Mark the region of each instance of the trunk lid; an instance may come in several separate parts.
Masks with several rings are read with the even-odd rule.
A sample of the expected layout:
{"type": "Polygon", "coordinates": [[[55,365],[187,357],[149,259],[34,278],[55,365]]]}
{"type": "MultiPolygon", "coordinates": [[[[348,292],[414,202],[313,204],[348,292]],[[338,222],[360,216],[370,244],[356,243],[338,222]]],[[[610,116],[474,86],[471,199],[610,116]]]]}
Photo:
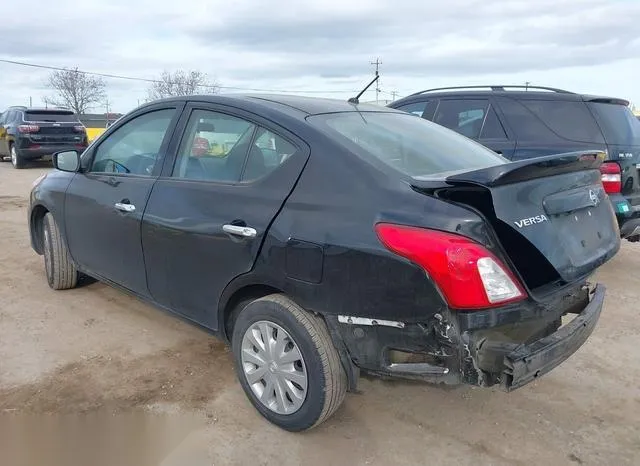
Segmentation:
{"type": "Polygon", "coordinates": [[[615,255],[620,246],[619,230],[613,209],[601,184],[599,168],[606,154],[600,152],[575,152],[503,164],[477,170],[448,174],[440,178],[441,187],[434,189],[435,178],[414,178],[413,187],[419,190],[429,189],[440,197],[471,206],[482,212],[492,225],[505,251],[530,290],[554,281],[572,282],[590,274],[599,266],[615,255]]]}

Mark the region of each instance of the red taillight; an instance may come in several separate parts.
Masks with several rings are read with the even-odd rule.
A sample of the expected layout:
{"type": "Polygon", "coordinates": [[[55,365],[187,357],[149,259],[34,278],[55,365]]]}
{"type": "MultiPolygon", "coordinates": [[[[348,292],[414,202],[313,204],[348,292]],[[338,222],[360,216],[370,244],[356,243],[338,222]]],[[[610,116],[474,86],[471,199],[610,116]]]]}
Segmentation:
{"type": "Polygon", "coordinates": [[[605,190],[608,194],[615,193],[620,193],[622,185],[621,180],[621,169],[619,165],[615,162],[608,161],[610,162],[603,162],[600,167],[601,177],[602,183],[605,190]]]}
{"type": "Polygon", "coordinates": [[[434,230],[391,224],[380,223],[375,226],[378,237],[389,250],[419,265],[426,271],[439,287],[450,307],[457,309],[476,309],[490,307],[524,299],[525,294],[518,281],[499,259],[481,245],[466,237],[434,230]]]}
{"type": "Polygon", "coordinates": [[[18,131],[21,133],[34,133],[39,132],[40,129],[38,125],[32,125],[28,124],[26,125],[18,125],[18,131]]]}

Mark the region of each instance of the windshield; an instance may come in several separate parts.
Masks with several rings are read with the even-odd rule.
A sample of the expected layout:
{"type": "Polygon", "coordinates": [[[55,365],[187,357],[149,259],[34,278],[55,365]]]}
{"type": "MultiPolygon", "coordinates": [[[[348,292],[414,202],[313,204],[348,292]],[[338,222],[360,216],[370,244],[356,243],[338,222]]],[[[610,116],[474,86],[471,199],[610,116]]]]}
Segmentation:
{"type": "Polygon", "coordinates": [[[426,176],[451,172],[484,168],[506,163],[506,159],[481,145],[455,132],[417,116],[405,113],[365,112],[347,112],[343,113],[326,114],[309,117],[309,121],[338,139],[340,143],[356,154],[368,160],[379,161],[411,177],[426,176]]]}
{"type": "Polygon", "coordinates": [[[635,145],[640,146],[640,121],[636,118],[628,107],[618,104],[595,102],[589,103],[602,130],[608,144],[625,145],[635,145]]]}

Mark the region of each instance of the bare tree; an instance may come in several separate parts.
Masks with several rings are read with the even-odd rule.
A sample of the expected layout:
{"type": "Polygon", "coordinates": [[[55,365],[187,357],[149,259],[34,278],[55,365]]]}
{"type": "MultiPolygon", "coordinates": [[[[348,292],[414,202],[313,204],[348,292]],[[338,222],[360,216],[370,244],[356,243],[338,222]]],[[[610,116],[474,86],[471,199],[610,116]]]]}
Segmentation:
{"type": "Polygon", "coordinates": [[[158,80],[149,85],[148,94],[149,100],[154,100],[174,96],[178,96],[193,95],[199,93],[208,94],[217,93],[219,88],[217,83],[209,81],[206,74],[196,70],[186,72],[182,70],[178,70],[172,73],[168,71],[164,71],[158,80]]]}
{"type": "Polygon", "coordinates": [[[55,92],[55,95],[44,99],[45,103],[53,106],[70,108],[78,114],[82,114],[103,100],[106,95],[106,83],[102,78],[93,76],[80,71],[77,69],[66,69],[58,71],[54,71],[49,75],[46,85],[55,92]]]}

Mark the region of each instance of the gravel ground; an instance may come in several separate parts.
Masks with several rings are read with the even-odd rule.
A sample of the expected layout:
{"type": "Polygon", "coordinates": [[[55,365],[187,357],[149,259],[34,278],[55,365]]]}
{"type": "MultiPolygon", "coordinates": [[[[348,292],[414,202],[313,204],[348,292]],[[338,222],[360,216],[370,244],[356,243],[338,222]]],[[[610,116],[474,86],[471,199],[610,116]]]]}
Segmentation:
{"type": "Polygon", "coordinates": [[[620,465],[640,464],[640,282],[634,273],[640,269],[640,245],[625,242],[618,256],[599,271],[596,278],[608,287],[604,312],[595,333],[575,355],[542,379],[510,394],[491,389],[436,387],[417,383],[391,382],[362,377],[359,394],[350,394],[336,415],[320,427],[305,434],[288,434],[266,423],[249,404],[235,378],[229,349],[206,332],[98,282],[65,292],[51,291],[46,284],[42,258],[30,250],[26,222],[27,198],[33,179],[51,169],[49,163],[17,171],[7,163],[0,163],[0,421],[16,422],[20,415],[101,413],[124,420],[127,413],[158,412],[170,423],[190,419],[195,422],[172,444],[166,444],[161,456],[173,451],[164,464],[187,464],[184,455],[191,455],[189,464],[367,465],[452,464],[550,464],[620,465]]]}

